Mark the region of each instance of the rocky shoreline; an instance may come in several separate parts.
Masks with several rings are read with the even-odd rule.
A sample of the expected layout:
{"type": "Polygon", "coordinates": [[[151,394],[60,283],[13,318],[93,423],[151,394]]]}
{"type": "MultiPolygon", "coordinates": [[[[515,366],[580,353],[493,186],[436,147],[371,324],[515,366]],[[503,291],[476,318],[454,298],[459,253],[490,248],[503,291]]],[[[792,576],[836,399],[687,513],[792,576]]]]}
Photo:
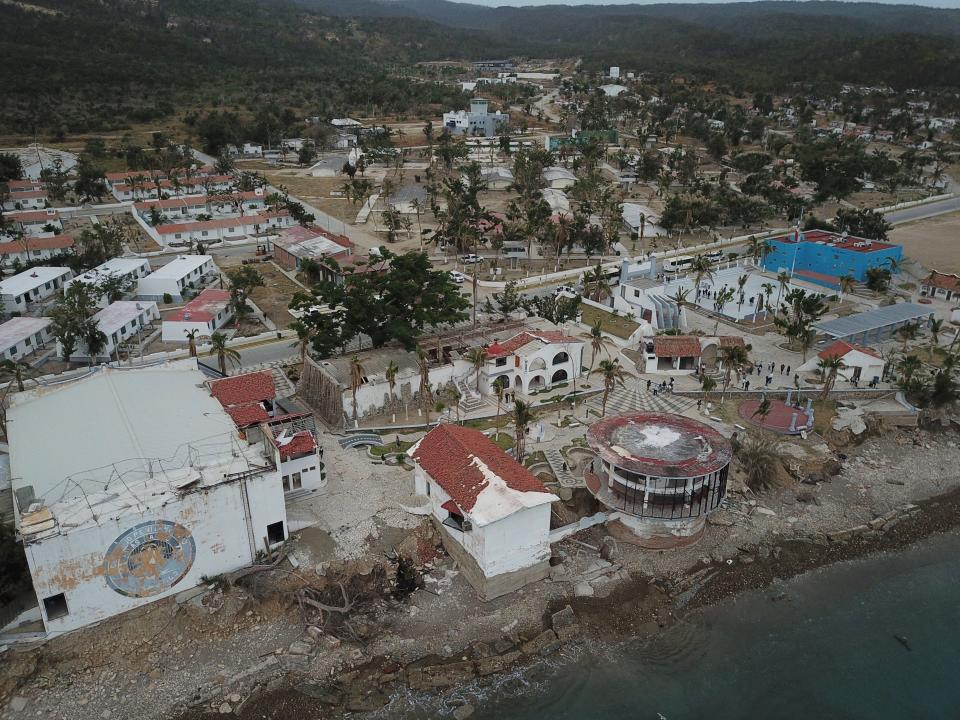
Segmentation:
{"type": "Polygon", "coordinates": [[[689,548],[661,553],[619,544],[599,525],[555,545],[550,578],[488,603],[480,602],[448,555],[438,551],[438,538],[428,523],[395,539],[390,546],[406,557],[416,557],[425,582],[410,596],[396,597],[395,566],[383,556],[305,566],[295,542],[283,566],[246,576],[229,587],[200,587],[81,632],[58,638],[34,648],[9,648],[2,656],[0,720],[42,715],[68,720],[121,718],[196,720],[219,715],[247,718],[334,718],[354,713],[379,711],[380,717],[403,717],[428,704],[439,709],[427,716],[470,717],[466,688],[494,686],[528,676],[531,666],[576,654],[580,644],[650,638],[700,608],[821,566],[873,553],[895,551],[924,538],[960,527],[960,443],[955,433],[918,430],[875,437],[824,462],[827,450],[818,447],[815,455],[790,454],[789,475],[775,488],[757,496],[738,486],[723,510],[711,516],[701,542],[689,548]],[[326,606],[350,605],[350,612],[308,613],[295,599],[305,584],[313,588],[313,597],[326,606]]]}
{"type": "MultiPolygon", "coordinates": [[[[929,536],[960,527],[960,489],[927,500],[903,505],[868,523],[822,536],[790,539],[778,544],[744,548],[740,556],[694,568],[679,582],[646,576],[621,581],[606,597],[575,597],[561,607],[544,607],[544,625],[495,637],[478,637],[448,657],[426,656],[403,666],[391,657],[361,657],[320,681],[279,677],[244,702],[228,707],[229,701],[218,710],[247,719],[292,717],[331,718],[353,713],[381,710],[403,692],[454,693],[458,687],[516,669],[560,651],[566,644],[584,641],[651,637],[691,612],[748,590],[766,587],[775,581],[787,579],[819,567],[876,553],[897,551],[929,536]]],[[[196,720],[212,715],[210,706],[183,714],[177,720],[196,720]]],[[[456,706],[450,716],[463,720],[474,712],[471,704],[456,706]]],[[[317,652],[327,646],[322,639],[316,645],[317,652]]],[[[391,705],[387,710],[402,712],[391,705]]]]}

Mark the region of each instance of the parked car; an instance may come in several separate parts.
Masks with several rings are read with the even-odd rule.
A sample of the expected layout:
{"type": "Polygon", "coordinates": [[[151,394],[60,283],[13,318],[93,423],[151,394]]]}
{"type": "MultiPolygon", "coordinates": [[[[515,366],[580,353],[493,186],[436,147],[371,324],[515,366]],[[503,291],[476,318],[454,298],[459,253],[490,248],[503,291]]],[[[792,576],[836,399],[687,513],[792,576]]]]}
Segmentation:
{"type": "Polygon", "coordinates": [[[555,290],[555,295],[560,296],[571,298],[575,297],[579,294],[574,287],[565,285],[560,285],[555,290]]]}
{"type": "Polygon", "coordinates": [[[474,264],[483,262],[484,260],[483,256],[478,255],[474,254],[469,254],[461,256],[461,261],[465,264],[474,264]]]}
{"type": "Polygon", "coordinates": [[[461,284],[466,280],[466,276],[464,274],[457,271],[451,271],[449,274],[452,281],[456,283],[461,284]]]}

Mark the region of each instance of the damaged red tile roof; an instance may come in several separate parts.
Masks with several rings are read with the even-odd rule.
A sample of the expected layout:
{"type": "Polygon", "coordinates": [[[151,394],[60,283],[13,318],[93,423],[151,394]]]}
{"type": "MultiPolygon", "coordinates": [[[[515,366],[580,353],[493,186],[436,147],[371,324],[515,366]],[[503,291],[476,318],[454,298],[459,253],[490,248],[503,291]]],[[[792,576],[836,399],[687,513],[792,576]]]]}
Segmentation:
{"type": "Polygon", "coordinates": [[[441,424],[429,432],[419,443],[412,455],[422,468],[451,497],[458,507],[467,513],[473,508],[481,491],[487,487],[488,481],[474,462],[474,458],[478,459],[503,480],[506,485],[515,491],[548,493],[547,487],[526,468],[511,457],[480,431],[453,424],[441,424]]]}
{"type": "Polygon", "coordinates": [[[211,393],[225,407],[260,402],[264,400],[271,400],[277,397],[272,374],[265,371],[260,372],[248,373],[218,380],[211,383],[211,393]]]}

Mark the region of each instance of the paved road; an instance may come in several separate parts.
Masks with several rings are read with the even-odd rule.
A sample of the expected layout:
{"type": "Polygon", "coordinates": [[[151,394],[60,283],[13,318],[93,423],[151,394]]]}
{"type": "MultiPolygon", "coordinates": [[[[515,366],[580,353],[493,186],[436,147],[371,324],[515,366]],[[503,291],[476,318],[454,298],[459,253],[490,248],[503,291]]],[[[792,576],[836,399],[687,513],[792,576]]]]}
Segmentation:
{"type": "Polygon", "coordinates": [[[885,213],[885,217],[888,222],[894,225],[927,218],[952,212],[960,211],[960,196],[900,210],[885,213]]]}

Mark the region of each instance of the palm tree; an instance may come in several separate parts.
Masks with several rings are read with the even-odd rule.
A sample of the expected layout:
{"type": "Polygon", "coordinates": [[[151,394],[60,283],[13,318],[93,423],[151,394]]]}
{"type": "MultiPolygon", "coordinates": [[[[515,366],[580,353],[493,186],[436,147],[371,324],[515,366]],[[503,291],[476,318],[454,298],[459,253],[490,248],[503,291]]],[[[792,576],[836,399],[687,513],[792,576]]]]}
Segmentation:
{"type": "Polygon", "coordinates": [[[855,286],[856,278],[849,272],[840,277],[838,281],[838,288],[840,292],[840,302],[842,302],[845,294],[852,291],[855,286]]]}
{"type": "Polygon", "coordinates": [[[825,400],[835,384],[837,376],[839,371],[848,368],[841,355],[834,355],[819,359],[818,367],[822,376],[825,376],[823,389],[821,395],[821,399],[825,400]]]}
{"type": "Polygon", "coordinates": [[[592,354],[590,367],[588,374],[593,371],[596,354],[600,351],[606,351],[609,356],[607,347],[610,342],[608,338],[603,335],[602,328],[602,323],[599,319],[591,328],[590,334],[592,354]]]}
{"type": "Polygon", "coordinates": [[[723,386],[721,396],[721,402],[723,402],[725,393],[729,386],[732,378],[732,374],[735,369],[739,373],[740,367],[748,362],[747,350],[744,346],[736,345],[722,346],[717,353],[724,367],[724,373],[723,386]]]}
{"type": "Polygon", "coordinates": [[[481,372],[486,361],[487,357],[486,350],[482,347],[472,348],[466,355],[466,358],[471,364],[476,374],[476,390],[479,395],[480,392],[480,384],[481,372]]]}
{"type": "Polygon", "coordinates": [[[199,333],[199,329],[193,329],[195,330],[184,331],[188,341],[189,357],[197,357],[197,351],[196,338],[199,333]]]}
{"type": "Polygon", "coordinates": [[[560,215],[555,222],[553,237],[556,253],[556,257],[555,272],[559,270],[560,260],[563,249],[569,241],[571,228],[571,223],[569,219],[566,215],[560,215]]]}
{"type": "Polygon", "coordinates": [[[352,400],[353,418],[355,427],[358,427],[358,417],[357,392],[364,383],[365,377],[365,370],[362,365],[358,356],[354,355],[350,361],[350,371],[352,400]]]}
{"type": "Polygon", "coordinates": [[[766,282],[761,285],[765,298],[764,307],[765,318],[766,319],[770,304],[770,298],[774,291],[774,286],[771,282],[766,282]]]}
{"type": "Polygon", "coordinates": [[[745,299],[745,294],[744,287],[748,280],[748,274],[743,274],[738,277],[737,281],[738,289],[738,315],[745,299]]]}
{"type": "Polygon", "coordinates": [[[778,286],[779,286],[777,307],[779,308],[784,290],[787,288],[790,282],[791,278],[790,274],[785,271],[783,271],[778,274],[777,279],[778,286]]]}
{"type": "Polygon", "coordinates": [[[385,370],[385,377],[388,383],[390,399],[392,411],[392,422],[396,423],[395,400],[395,388],[398,371],[398,367],[394,361],[390,360],[385,370]]]}
{"type": "Polygon", "coordinates": [[[418,345],[415,350],[417,357],[418,365],[420,376],[420,397],[421,407],[425,410],[427,424],[429,427],[429,417],[431,396],[430,389],[429,361],[428,356],[423,347],[418,345]]]}
{"type": "Polygon", "coordinates": [[[290,323],[289,327],[295,331],[297,335],[297,341],[292,345],[299,349],[300,358],[301,364],[305,362],[307,351],[311,342],[314,333],[313,328],[305,323],[301,320],[297,319],[290,323]]]}
{"type": "Polygon", "coordinates": [[[522,463],[525,452],[525,440],[528,427],[535,421],[536,415],[531,406],[527,403],[521,400],[515,400],[513,411],[513,421],[515,425],[515,460],[522,463]]]}
{"type": "Polygon", "coordinates": [[[678,325],[682,328],[685,323],[683,322],[684,318],[683,312],[684,308],[688,303],[688,298],[691,291],[689,288],[678,288],[673,295],[668,297],[678,306],[678,325]]]}
{"type": "Polygon", "coordinates": [[[594,301],[599,302],[610,296],[612,291],[606,275],[603,271],[600,263],[598,262],[596,267],[586,272],[584,278],[584,287],[587,294],[594,301]]]}
{"type": "Polygon", "coordinates": [[[772,408],[772,405],[770,400],[766,393],[764,393],[760,402],[756,410],[752,413],[751,418],[760,416],[761,425],[770,413],[772,408]]]}
{"type": "Polygon", "coordinates": [[[24,381],[27,375],[35,373],[34,369],[29,364],[9,359],[4,359],[0,364],[0,373],[11,377],[11,383],[16,382],[19,393],[24,391],[24,381]]]}
{"type": "Polygon", "coordinates": [[[601,373],[604,385],[604,391],[602,401],[602,415],[605,415],[606,407],[610,392],[618,385],[623,386],[624,382],[623,371],[619,364],[618,358],[612,361],[608,359],[603,359],[599,364],[597,371],[601,373]]]}
{"type": "Polygon", "coordinates": [[[746,474],[746,483],[752,490],[759,490],[770,486],[776,476],[774,469],[781,457],[776,448],[778,442],[768,433],[750,433],[744,440],[737,449],[736,457],[746,474]]]}
{"type": "Polygon", "coordinates": [[[704,280],[708,280],[712,283],[715,277],[715,273],[709,259],[702,255],[696,255],[691,266],[694,275],[695,291],[695,298],[698,302],[701,292],[701,285],[704,280]]]}
{"type": "Polygon", "coordinates": [[[910,385],[916,372],[922,367],[922,363],[918,357],[914,355],[910,355],[903,358],[898,365],[898,369],[902,377],[901,387],[906,387],[910,385]]]}
{"type": "Polygon", "coordinates": [[[918,325],[913,323],[909,323],[898,328],[897,333],[903,341],[903,351],[906,352],[907,344],[909,340],[915,339],[918,331],[918,325]]]}
{"type": "Polygon", "coordinates": [[[214,332],[211,337],[208,355],[217,357],[218,361],[219,369],[222,375],[227,376],[227,367],[228,361],[235,366],[239,366],[241,358],[240,353],[227,345],[227,337],[222,333],[218,332],[214,332]]]}
{"type": "Polygon", "coordinates": [[[896,275],[899,271],[901,264],[901,260],[897,258],[891,256],[886,258],[886,262],[889,264],[890,270],[891,275],[896,275]]]}
{"type": "Polygon", "coordinates": [[[701,388],[705,395],[705,399],[709,402],[710,394],[716,387],[716,381],[712,376],[705,374],[700,376],[701,388]]]}
{"type": "Polygon", "coordinates": [[[932,345],[935,346],[939,345],[939,338],[944,326],[944,320],[940,319],[932,319],[929,324],[929,330],[931,334],[932,341],[932,345]]]}
{"type": "Polygon", "coordinates": [[[456,386],[451,384],[448,394],[451,402],[456,410],[457,423],[460,424],[460,401],[462,398],[462,394],[456,386]]]}
{"type": "Polygon", "coordinates": [[[504,385],[496,380],[493,384],[494,392],[497,400],[495,422],[495,438],[499,440],[499,418],[504,391],[504,385]]]}

